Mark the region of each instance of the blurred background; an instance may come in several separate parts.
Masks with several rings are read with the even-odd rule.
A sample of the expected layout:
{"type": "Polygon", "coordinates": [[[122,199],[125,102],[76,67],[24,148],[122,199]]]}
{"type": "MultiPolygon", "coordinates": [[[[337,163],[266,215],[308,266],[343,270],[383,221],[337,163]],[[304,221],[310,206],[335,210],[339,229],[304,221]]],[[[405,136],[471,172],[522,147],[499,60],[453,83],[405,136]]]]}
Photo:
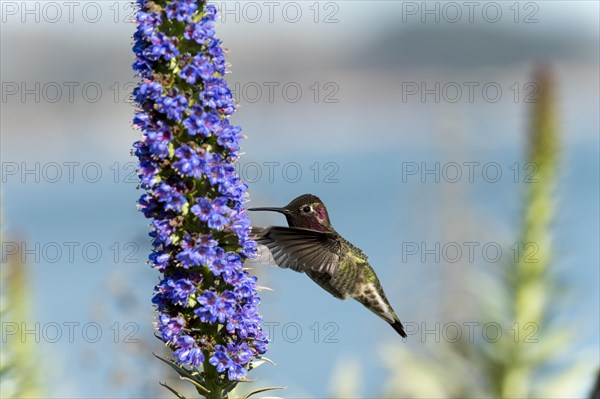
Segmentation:
{"type": "MultiPolygon", "coordinates": [[[[590,397],[600,365],[599,288],[599,4],[589,1],[488,2],[317,1],[216,2],[222,13],[216,32],[229,50],[229,83],[240,105],[233,119],[247,136],[238,170],[249,185],[252,206],[281,206],[302,193],[314,193],[325,202],[336,230],[367,253],[410,337],[403,341],[388,325],[356,303],[337,301],[302,275],[255,262],[249,264],[265,287],[261,308],[272,343],[268,356],[278,364],[253,371],[256,385],[286,385],[282,397],[590,397]]],[[[176,375],[151,355],[164,352],[160,341],[153,337],[151,295],[159,276],[145,263],[150,250],[147,221],[136,209],[137,178],[130,148],[140,133],[130,128],[134,109],[128,98],[136,80],[131,69],[134,5],[119,1],[0,2],[2,219],[1,313],[2,333],[0,368],[2,397],[171,397],[157,382],[173,380],[176,375]]],[[[253,215],[255,225],[285,224],[282,215],[253,215]]]]}

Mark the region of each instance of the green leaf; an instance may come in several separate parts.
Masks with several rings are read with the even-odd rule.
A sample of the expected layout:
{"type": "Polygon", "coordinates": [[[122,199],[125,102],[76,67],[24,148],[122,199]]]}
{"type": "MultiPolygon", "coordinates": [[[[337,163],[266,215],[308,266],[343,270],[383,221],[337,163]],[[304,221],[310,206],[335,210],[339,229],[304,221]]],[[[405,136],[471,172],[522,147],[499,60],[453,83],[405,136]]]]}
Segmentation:
{"type": "Polygon", "coordinates": [[[225,385],[222,392],[223,392],[223,395],[228,395],[237,385],[237,381],[232,381],[228,383],[230,384],[225,385]]]}
{"type": "Polygon", "coordinates": [[[269,363],[275,366],[276,364],[271,360],[265,357],[257,357],[258,360],[253,361],[250,363],[249,370],[255,369],[264,364],[268,362],[269,363]]]}
{"type": "Polygon", "coordinates": [[[237,382],[241,382],[248,383],[254,382],[257,380],[245,379],[246,378],[238,380],[237,381],[237,382]]]}
{"type": "Polygon", "coordinates": [[[286,387],[277,386],[275,387],[268,387],[255,390],[248,393],[241,398],[242,399],[247,399],[251,396],[259,393],[268,391],[273,390],[286,389],[286,387]]]}
{"type": "Polygon", "coordinates": [[[276,366],[276,363],[270,359],[264,356],[257,356],[258,359],[261,360],[265,361],[275,366],[276,366]]]}
{"type": "Polygon", "coordinates": [[[197,388],[200,393],[205,394],[209,394],[212,392],[206,388],[199,383],[194,377],[190,378],[181,376],[180,378],[191,383],[197,388]]]}
{"type": "Polygon", "coordinates": [[[194,377],[191,373],[191,372],[175,363],[172,361],[167,360],[153,353],[154,356],[160,360],[167,364],[172,368],[182,377],[186,377],[192,379],[194,379],[194,377]]]}
{"type": "Polygon", "coordinates": [[[182,395],[172,388],[165,383],[159,382],[160,385],[166,388],[170,391],[180,399],[186,399],[185,396],[182,395]]]}
{"type": "Polygon", "coordinates": [[[175,370],[179,374],[181,379],[189,382],[193,384],[198,390],[200,392],[204,394],[208,394],[212,392],[206,388],[201,384],[202,380],[197,376],[200,376],[200,373],[188,370],[172,361],[167,360],[155,354],[153,355],[167,364],[175,370]]]}

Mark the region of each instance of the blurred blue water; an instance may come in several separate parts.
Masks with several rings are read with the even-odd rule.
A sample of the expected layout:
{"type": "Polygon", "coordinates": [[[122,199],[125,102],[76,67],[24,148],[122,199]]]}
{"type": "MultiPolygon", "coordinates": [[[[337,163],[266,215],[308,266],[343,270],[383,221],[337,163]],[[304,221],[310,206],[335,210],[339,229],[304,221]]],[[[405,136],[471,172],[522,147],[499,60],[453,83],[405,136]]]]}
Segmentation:
{"type": "MultiPolygon", "coordinates": [[[[151,318],[149,297],[157,275],[144,265],[148,250],[145,221],[133,206],[137,196],[134,184],[115,184],[111,181],[99,184],[6,184],[3,199],[4,212],[8,217],[10,230],[24,231],[29,249],[37,242],[43,247],[49,243],[79,242],[73,263],[69,261],[65,252],[58,263],[49,263],[26,255],[33,268],[36,319],[41,323],[58,322],[100,323],[104,335],[98,344],[91,344],[76,335],[74,345],[63,338],[56,344],[40,343],[41,352],[61,357],[65,365],[81,360],[82,353],[89,351],[109,373],[114,351],[119,351],[131,344],[111,342],[115,333],[113,323],[119,321],[121,334],[125,334],[124,323],[133,321],[143,330],[134,337],[148,336],[151,318]],[[143,312],[130,314],[112,299],[108,281],[115,277],[122,279],[143,312]],[[97,243],[104,251],[98,263],[87,262],[79,250],[87,243],[97,243]],[[123,263],[124,256],[131,252],[123,246],[134,241],[140,250],[130,258],[134,263],[123,263]],[[119,262],[114,263],[115,243],[120,247],[119,262]],[[100,304],[102,317],[91,311],[100,304]]],[[[313,192],[325,200],[336,229],[366,252],[379,275],[398,314],[406,321],[436,320],[442,301],[435,282],[451,264],[421,262],[417,256],[402,262],[399,243],[443,240],[442,236],[429,231],[444,224],[438,220],[439,209],[448,206],[440,192],[444,185],[413,180],[402,184],[401,160],[408,162],[434,162],[440,159],[427,151],[404,151],[397,149],[390,152],[343,154],[333,158],[339,167],[338,183],[324,184],[305,179],[296,183],[262,181],[250,185],[254,205],[282,205],[303,192],[313,192]],[[411,222],[415,218],[428,228],[423,229],[411,222]]],[[[273,332],[273,341],[269,355],[280,364],[258,372],[261,377],[290,387],[288,395],[326,395],[331,370],[340,354],[351,353],[364,365],[367,392],[373,392],[383,378],[381,364],[375,353],[380,342],[394,342],[399,339],[391,328],[355,303],[336,301],[302,275],[266,266],[256,266],[260,274],[275,291],[264,293],[262,311],[273,332]]],[[[598,190],[590,182],[598,181],[598,153],[588,146],[576,146],[563,154],[565,166],[560,186],[555,251],[560,276],[572,287],[572,302],[562,309],[566,318],[581,326],[577,339],[578,346],[598,349],[598,327],[588,317],[598,313],[598,251],[593,244],[598,238],[598,190]]],[[[524,185],[514,183],[511,177],[492,184],[484,182],[472,185],[462,211],[477,209],[497,232],[484,241],[512,242],[519,226],[519,211],[524,185]],[[502,231],[502,221],[508,221],[509,235],[502,231]]],[[[517,158],[505,149],[478,155],[478,161],[511,165],[517,158]]],[[[86,392],[93,387],[102,395],[114,395],[98,379],[81,377],[76,392],[86,392]]],[[[283,224],[279,216],[256,216],[260,223],[283,224]]],[[[316,159],[299,157],[297,163],[308,165],[316,159]]],[[[496,266],[485,262],[468,266],[474,268],[496,266]]],[[[405,345],[418,346],[420,342],[410,341],[405,345]]],[[[481,237],[467,237],[474,242],[481,237]]],[[[93,250],[88,257],[96,258],[93,250]]]]}

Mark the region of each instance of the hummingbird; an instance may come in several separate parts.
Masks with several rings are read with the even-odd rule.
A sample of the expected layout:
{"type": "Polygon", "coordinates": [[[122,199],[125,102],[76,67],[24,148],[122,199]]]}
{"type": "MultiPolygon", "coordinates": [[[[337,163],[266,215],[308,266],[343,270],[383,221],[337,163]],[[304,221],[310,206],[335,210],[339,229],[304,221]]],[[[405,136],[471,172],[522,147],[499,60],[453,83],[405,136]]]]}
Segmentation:
{"type": "Polygon", "coordinates": [[[391,325],[402,337],[407,337],[404,328],[388,301],[378,278],[363,251],[353,245],[336,232],[332,225],[324,203],[313,194],[305,194],[296,198],[283,208],[271,207],[249,208],[248,211],[272,211],[285,215],[289,227],[276,226],[264,227],[252,227],[252,235],[255,240],[269,249],[277,266],[291,269],[297,272],[304,273],[316,283],[336,298],[343,300],[351,297],[391,325]]]}

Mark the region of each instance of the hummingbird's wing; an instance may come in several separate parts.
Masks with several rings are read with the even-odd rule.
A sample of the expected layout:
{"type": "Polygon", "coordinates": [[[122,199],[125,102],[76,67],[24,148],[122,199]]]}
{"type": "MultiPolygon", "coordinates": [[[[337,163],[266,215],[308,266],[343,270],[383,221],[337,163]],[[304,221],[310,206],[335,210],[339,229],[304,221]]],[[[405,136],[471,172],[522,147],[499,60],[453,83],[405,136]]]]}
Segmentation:
{"type": "Polygon", "coordinates": [[[341,241],[333,234],[304,228],[286,227],[279,227],[275,226],[267,228],[252,228],[252,234],[258,243],[266,246],[270,251],[277,265],[283,268],[289,268],[298,272],[312,271],[333,276],[340,260],[338,254],[341,247],[341,241]]]}

